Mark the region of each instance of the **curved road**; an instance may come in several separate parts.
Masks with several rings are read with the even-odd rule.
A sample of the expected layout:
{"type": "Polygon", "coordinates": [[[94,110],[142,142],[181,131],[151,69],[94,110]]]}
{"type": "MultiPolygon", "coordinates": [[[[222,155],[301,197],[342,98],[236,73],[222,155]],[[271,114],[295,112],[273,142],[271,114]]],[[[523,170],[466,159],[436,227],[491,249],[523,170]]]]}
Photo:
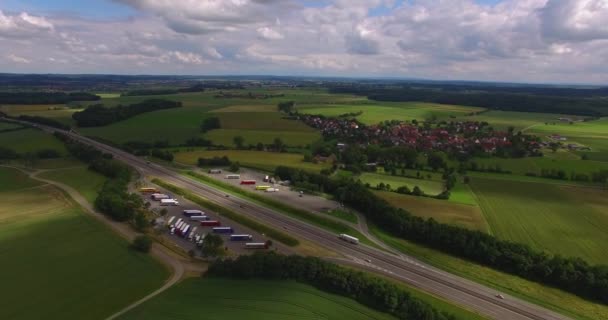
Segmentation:
{"type": "Polygon", "coordinates": [[[224,193],[166,168],[152,164],[123,151],[76,134],[45,127],[47,131],[58,131],[68,134],[74,139],[96,147],[127,163],[142,172],[156,177],[205,197],[212,201],[275,227],[288,229],[293,234],[309,240],[342,254],[351,260],[338,260],[344,264],[353,264],[404,282],[410,285],[438,296],[493,319],[518,320],[561,320],[569,318],[544,308],[505,294],[503,299],[496,298],[498,291],[438,269],[403,254],[398,256],[364,245],[353,245],[337,239],[337,235],[235,196],[225,197],[224,193]]]}

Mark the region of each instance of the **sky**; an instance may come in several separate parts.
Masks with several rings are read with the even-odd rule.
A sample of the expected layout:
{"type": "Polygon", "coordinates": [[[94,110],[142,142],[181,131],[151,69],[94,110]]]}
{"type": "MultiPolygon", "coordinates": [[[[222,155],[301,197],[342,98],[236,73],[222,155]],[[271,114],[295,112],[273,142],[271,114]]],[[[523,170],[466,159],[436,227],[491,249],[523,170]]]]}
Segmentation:
{"type": "Polygon", "coordinates": [[[0,72],[31,73],[174,74],[203,75],[286,75],[415,78],[449,80],[608,84],[608,0],[85,0],[0,0],[0,72]]]}

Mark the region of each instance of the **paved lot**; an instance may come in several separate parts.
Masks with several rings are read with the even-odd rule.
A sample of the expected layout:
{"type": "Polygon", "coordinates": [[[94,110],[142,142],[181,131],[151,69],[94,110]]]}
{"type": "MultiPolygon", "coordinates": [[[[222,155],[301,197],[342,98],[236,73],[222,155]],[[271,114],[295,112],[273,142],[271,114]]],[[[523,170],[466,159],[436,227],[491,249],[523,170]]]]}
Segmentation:
{"type": "Polygon", "coordinates": [[[242,179],[226,179],[225,176],[232,173],[224,171],[220,174],[208,174],[206,170],[201,170],[199,172],[217,180],[234,185],[247,190],[255,192],[267,197],[275,199],[282,202],[287,203],[291,206],[313,212],[322,212],[340,208],[337,202],[318,196],[304,194],[301,198],[299,192],[291,190],[289,186],[285,186],[262,181],[267,174],[250,169],[241,168],[239,173],[242,179]],[[277,192],[267,192],[259,190],[255,190],[255,186],[270,186],[280,191],[277,192]],[[255,180],[257,185],[241,185],[240,180],[255,180]]]}
{"type": "MultiPolygon", "coordinates": [[[[186,251],[196,249],[196,245],[191,241],[175,234],[170,234],[170,231],[165,222],[174,217],[173,224],[180,218],[190,225],[191,230],[196,227],[195,234],[201,235],[212,233],[212,227],[206,227],[200,226],[200,221],[192,221],[187,217],[183,215],[183,210],[190,209],[201,210],[212,220],[216,220],[220,221],[222,227],[231,227],[235,230],[233,234],[248,234],[253,236],[253,240],[249,241],[230,241],[230,234],[220,234],[224,241],[225,246],[232,252],[238,254],[243,254],[252,253],[256,250],[244,249],[245,242],[266,242],[269,238],[246,227],[240,225],[226,218],[220,216],[213,211],[207,210],[180,196],[171,193],[158,187],[161,192],[170,196],[178,200],[179,206],[161,206],[159,201],[150,200],[150,195],[142,193],[141,195],[143,199],[151,204],[150,210],[158,214],[164,207],[168,212],[165,217],[157,216],[164,222],[159,227],[163,232],[163,236],[186,251]]],[[[292,252],[287,247],[283,246],[275,241],[273,241],[273,249],[283,252],[292,252]]]]}

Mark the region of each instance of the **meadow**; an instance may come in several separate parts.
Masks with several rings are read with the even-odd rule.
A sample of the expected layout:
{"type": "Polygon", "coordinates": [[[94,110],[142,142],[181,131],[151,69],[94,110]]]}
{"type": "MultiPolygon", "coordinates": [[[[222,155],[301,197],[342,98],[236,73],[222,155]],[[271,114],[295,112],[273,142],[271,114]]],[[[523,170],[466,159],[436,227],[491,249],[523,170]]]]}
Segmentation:
{"type": "Polygon", "coordinates": [[[309,162],[304,162],[302,154],[269,152],[242,150],[215,150],[213,151],[199,150],[197,151],[191,151],[179,152],[175,154],[175,161],[179,163],[190,165],[196,165],[199,158],[210,158],[227,156],[232,162],[238,162],[243,166],[255,168],[267,171],[274,171],[277,166],[287,166],[300,168],[306,170],[318,172],[325,168],[329,168],[330,164],[316,164],[309,162]]]}
{"type": "Polygon", "coordinates": [[[452,117],[463,116],[470,113],[482,111],[484,109],[473,107],[433,104],[428,103],[412,102],[396,103],[386,102],[382,103],[378,102],[369,102],[369,104],[338,104],[298,106],[298,111],[309,114],[319,114],[327,116],[336,116],[344,114],[362,112],[362,114],[355,117],[360,121],[366,124],[376,124],[388,120],[395,120],[408,121],[416,119],[420,121],[430,119],[447,119],[452,117]]]}
{"type": "Polygon", "coordinates": [[[60,168],[41,173],[38,177],[63,183],[70,186],[79,191],[88,202],[93,203],[106,180],[104,176],[90,170],[85,166],[80,166],[76,167],[60,168]]]}
{"type": "Polygon", "coordinates": [[[25,129],[21,130],[5,132],[0,133],[0,146],[10,148],[21,154],[29,152],[33,152],[45,149],[50,149],[55,150],[62,155],[66,155],[67,151],[64,145],[57,139],[53,136],[36,129],[25,129]]]}
{"type": "Polygon", "coordinates": [[[0,122],[0,131],[7,130],[11,130],[19,128],[21,128],[21,125],[13,123],[5,122],[0,122]]]}
{"type": "Polygon", "coordinates": [[[3,306],[0,310],[0,319],[78,319],[84,317],[88,319],[103,319],[162,285],[168,274],[165,268],[146,255],[137,253],[129,248],[129,244],[114,234],[102,224],[87,215],[76,204],[57,188],[31,181],[21,173],[12,169],[0,168],[1,181],[9,181],[10,185],[2,183],[0,194],[4,202],[0,209],[0,251],[2,255],[2,271],[0,277],[3,289],[0,293],[0,300],[3,306]]]}
{"type": "Polygon", "coordinates": [[[608,191],[596,188],[558,185],[476,177],[472,177],[471,185],[490,227],[490,231],[498,238],[526,244],[534,248],[570,257],[580,257],[593,264],[608,264],[608,235],[608,191]]]}
{"type": "Polygon", "coordinates": [[[486,167],[499,165],[502,170],[507,170],[517,175],[524,175],[529,172],[540,174],[542,169],[551,170],[564,170],[568,177],[569,177],[572,172],[589,175],[593,172],[595,172],[608,169],[608,164],[600,161],[586,160],[585,161],[574,159],[555,158],[543,157],[528,157],[524,158],[515,158],[511,159],[499,158],[477,158],[473,160],[478,164],[486,167]]]}
{"type": "Polygon", "coordinates": [[[310,286],[289,281],[237,280],[212,278],[203,279],[188,279],[119,318],[124,320],[135,319],[169,319],[182,320],[203,318],[209,320],[230,319],[279,319],[283,320],[296,319],[349,319],[353,320],[374,319],[394,319],[393,317],[372,310],[350,299],[336,295],[323,292],[310,286]]]}
{"type": "MultiPolygon", "coordinates": [[[[474,121],[487,122],[496,129],[501,130],[506,130],[510,127],[514,127],[515,131],[519,131],[528,129],[535,128],[546,123],[554,123],[559,122],[558,117],[564,117],[564,115],[543,113],[518,112],[510,111],[504,111],[490,110],[492,111],[483,112],[476,115],[469,115],[461,117],[458,117],[454,120],[467,121],[474,121]]],[[[578,119],[581,117],[565,115],[573,119],[578,119]]]]}
{"type": "Polygon", "coordinates": [[[478,230],[484,232],[488,232],[489,228],[484,216],[479,207],[475,205],[470,205],[448,202],[450,201],[401,194],[383,191],[373,191],[376,195],[385,200],[394,207],[401,208],[411,213],[411,214],[425,218],[432,218],[439,222],[458,226],[473,230],[478,230]]]}
{"type": "Polygon", "coordinates": [[[407,186],[411,191],[416,186],[417,186],[428,195],[436,195],[442,192],[444,187],[442,181],[431,180],[427,180],[388,175],[389,174],[371,173],[366,172],[359,175],[359,180],[364,183],[369,183],[371,187],[375,188],[379,183],[390,184],[391,189],[395,190],[402,186],[407,186]]]}

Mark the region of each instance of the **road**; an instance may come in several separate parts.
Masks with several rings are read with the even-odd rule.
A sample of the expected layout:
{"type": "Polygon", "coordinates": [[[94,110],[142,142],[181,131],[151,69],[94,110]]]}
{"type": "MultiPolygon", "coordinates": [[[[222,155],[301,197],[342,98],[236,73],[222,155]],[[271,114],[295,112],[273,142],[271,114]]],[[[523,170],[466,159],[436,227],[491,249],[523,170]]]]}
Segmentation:
{"type": "MultiPolygon", "coordinates": [[[[225,197],[224,193],[173,171],[155,164],[150,164],[143,160],[123,151],[73,133],[64,132],[79,141],[94,146],[136,168],[145,174],[157,177],[179,187],[185,188],[212,201],[280,229],[286,229],[294,235],[314,242],[329,249],[343,254],[349,260],[337,260],[344,264],[356,265],[398,280],[479,313],[492,319],[519,320],[559,320],[568,318],[549,310],[503,293],[504,299],[496,298],[497,291],[433,267],[406,255],[395,255],[364,245],[353,245],[337,239],[336,235],[329,232],[235,196],[225,197]]],[[[62,131],[52,128],[45,128],[48,131],[62,131]]]]}

